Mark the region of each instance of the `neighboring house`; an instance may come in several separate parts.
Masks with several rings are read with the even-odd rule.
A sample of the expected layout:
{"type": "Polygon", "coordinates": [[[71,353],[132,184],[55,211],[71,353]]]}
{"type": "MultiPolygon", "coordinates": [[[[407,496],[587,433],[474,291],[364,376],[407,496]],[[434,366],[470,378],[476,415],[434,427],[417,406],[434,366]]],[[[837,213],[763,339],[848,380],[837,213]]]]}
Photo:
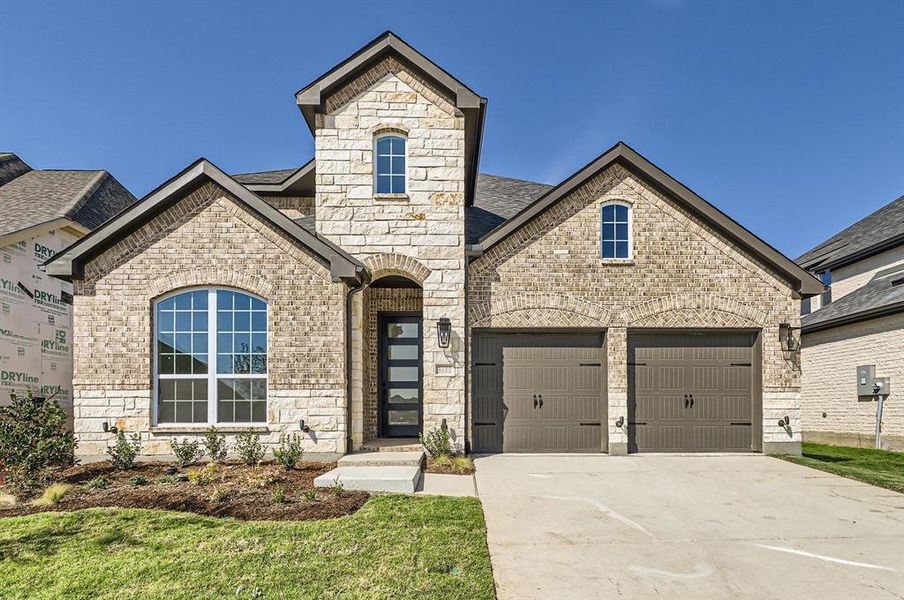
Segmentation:
{"type": "Polygon", "coordinates": [[[135,201],[135,197],[107,172],[102,170],[35,170],[14,154],[0,152],[0,318],[0,405],[8,403],[10,393],[24,394],[30,388],[36,395],[57,398],[71,415],[72,395],[71,284],[50,277],[39,269],[44,262],[135,201]]]}
{"type": "Polygon", "coordinates": [[[882,442],[884,447],[904,451],[904,338],[904,195],[817,246],[796,260],[801,266],[816,274],[832,288],[820,296],[802,302],[802,424],[804,440],[868,447],[874,446],[876,410],[875,400],[857,397],[855,370],[858,365],[876,365],[876,377],[890,377],[892,390],[884,406],[882,442]]]}
{"type": "Polygon", "coordinates": [[[385,437],[406,440],[446,422],[457,442],[474,452],[489,452],[800,451],[798,355],[779,341],[799,324],[799,301],[825,289],[814,277],[625,145],[617,144],[554,187],[477,173],[487,101],[388,31],[297,93],[296,102],[315,140],[315,158],[299,168],[231,176],[201,158],[125,212],[47,263],[48,272],[75,283],[76,419],[81,453],[101,454],[110,440],[103,424],[142,433],[147,453],[168,454],[171,440],[200,434],[211,424],[230,435],[255,430],[272,446],[283,432],[305,431],[306,451],[330,456],[386,443],[385,437]]]}

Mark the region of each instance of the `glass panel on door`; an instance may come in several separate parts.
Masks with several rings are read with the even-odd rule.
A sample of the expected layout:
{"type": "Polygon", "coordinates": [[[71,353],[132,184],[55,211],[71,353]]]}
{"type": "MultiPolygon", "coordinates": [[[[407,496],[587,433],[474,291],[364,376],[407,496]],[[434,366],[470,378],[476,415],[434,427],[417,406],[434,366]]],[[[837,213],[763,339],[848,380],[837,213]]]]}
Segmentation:
{"type": "Polygon", "coordinates": [[[392,437],[415,437],[420,433],[421,413],[421,383],[422,375],[421,352],[422,348],[421,329],[421,318],[417,316],[383,316],[380,323],[380,369],[381,411],[381,435],[392,437]]]}

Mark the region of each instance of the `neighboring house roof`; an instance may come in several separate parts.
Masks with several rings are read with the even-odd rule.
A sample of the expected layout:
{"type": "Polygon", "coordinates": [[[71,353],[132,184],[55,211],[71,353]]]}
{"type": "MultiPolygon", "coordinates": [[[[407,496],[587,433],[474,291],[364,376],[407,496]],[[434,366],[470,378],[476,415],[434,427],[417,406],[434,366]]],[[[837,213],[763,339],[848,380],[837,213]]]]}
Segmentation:
{"type": "Polygon", "coordinates": [[[824,285],[809,273],[783,254],[742,226],[649,161],[623,142],[619,142],[594,160],[519,212],[516,216],[483,237],[476,251],[485,251],[501,241],[552,206],[598,173],[614,164],[620,164],[631,172],[640,176],[652,185],[674,199],[715,228],[728,238],[785,276],[797,292],[806,297],[824,292],[824,285]]]}
{"type": "Polygon", "coordinates": [[[904,311],[904,265],[899,265],[876,274],[867,284],[819,309],[801,318],[802,332],[807,333],[896,313],[904,311]]]}
{"type": "Polygon", "coordinates": [[[288,196],[313,197],[315,188],[315,162],[312,158],[305,164],[295,168],[237,174],[231,176],[237,181],[241,183],[253,191],[288,196]]]}
{"type": "Polygon", "coordinates": [[[166,209],[185,195],[208,181],[212,181],[224,189],[245,206],[280,229],[328,262],[334,279],[348,281],[358,281],[367,274],[364,265],[336,245],[306,229],[272,206],[207,160],[201,158],[113,219],[67,248],[45,263],[48,274],[67,280],[80,279],[83,275],[83,264],[166,209]]]}
{"type": "Polygon", "coordinates": [[[904,196],[901,196],[813,248],[798,258],[796,262],[808,270],[819,272],[843,266],[900,245],[904,244],[904,196]]]}
{"type": "Polygon", "coordinates": [[[472,205],[474,198],[487,100],[423,55],[391,31],[386,31],[339,64],[296,93],[296,101],[312,133],[315,131],[315,115],[325,113],[325,100],[334,92],[389,55],[393,56],[447,91],[457,108],[465,115],[465,204],[472,205]]]}
{"type": "Polygon", "coordinates": [[[0,188],[0,237],[59,219],[66,219],[80,225],[87,230],[93,229],[137,200],[134,196],[105,170],[38,170],[32,169],[12,153],[2,153],[0,157],[0,181],[4,181],[0,188]]]}
{"type": "Polygon", "coordinates": [[[466,243],[473,244],[509,219],[515,216],[518,212],[550,190],[553,186],[541,183],[481,173],[478,176],[476,194],[473,206],[467,207],[465,212],[466,224],[466,243]]]}

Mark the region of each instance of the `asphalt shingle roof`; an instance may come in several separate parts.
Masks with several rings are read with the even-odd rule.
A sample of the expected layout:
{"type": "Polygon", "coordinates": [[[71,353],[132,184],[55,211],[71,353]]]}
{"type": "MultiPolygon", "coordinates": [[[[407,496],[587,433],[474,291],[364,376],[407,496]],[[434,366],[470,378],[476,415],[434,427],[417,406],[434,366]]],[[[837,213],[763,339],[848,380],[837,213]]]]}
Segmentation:
{"type": "Polygon", "coordinates": [[[880,248],[899,239],[904,244],[904,195],[895,200],[825,241],[796,259],[797,263],[810,271],[818,271],[846,264],[848,259],[867,253],[872,248],[880,248]]]}
{"type": "MultiPolygon", "coordinates": [[[[93,229],[135,201],[135,197],[105,170],[36,170],[29,168],[0,185],[0,235],[5,235],[59,218],[67,218],[79,223],[89,229],[93,229]]],[[[6,153],[0,155],[0,162],[11,164],[10,154],[6,153]]]]}
{"type": "Polygon", "coordinates": [[[904,312],[904,265],[877,274],[867,284],[819,309],[801,318],[801,326],[804,331],[825,328],[853,320],[860,316],[866,317],[879,311],[900,309],[904,312]]]}
{"type": "Polygon", "coordinates": [[[244,185],[271,184],[280,184],[297,171],[299,167],[284,169],[270,171],[252,172],[231,175],[235,180],[244,185]]]}

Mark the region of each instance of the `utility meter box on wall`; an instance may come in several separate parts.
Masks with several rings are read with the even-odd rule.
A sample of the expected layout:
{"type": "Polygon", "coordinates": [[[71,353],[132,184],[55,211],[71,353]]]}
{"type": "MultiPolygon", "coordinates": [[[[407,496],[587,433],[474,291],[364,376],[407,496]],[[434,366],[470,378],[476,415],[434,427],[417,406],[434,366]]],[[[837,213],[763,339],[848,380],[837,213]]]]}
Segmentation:
{"type": "Polygon", "coordinates": [[[875,371],[875,365],[863,365],[856,368],[857,384],[857,394],[861,397],[874,395],[875,371]]]}

